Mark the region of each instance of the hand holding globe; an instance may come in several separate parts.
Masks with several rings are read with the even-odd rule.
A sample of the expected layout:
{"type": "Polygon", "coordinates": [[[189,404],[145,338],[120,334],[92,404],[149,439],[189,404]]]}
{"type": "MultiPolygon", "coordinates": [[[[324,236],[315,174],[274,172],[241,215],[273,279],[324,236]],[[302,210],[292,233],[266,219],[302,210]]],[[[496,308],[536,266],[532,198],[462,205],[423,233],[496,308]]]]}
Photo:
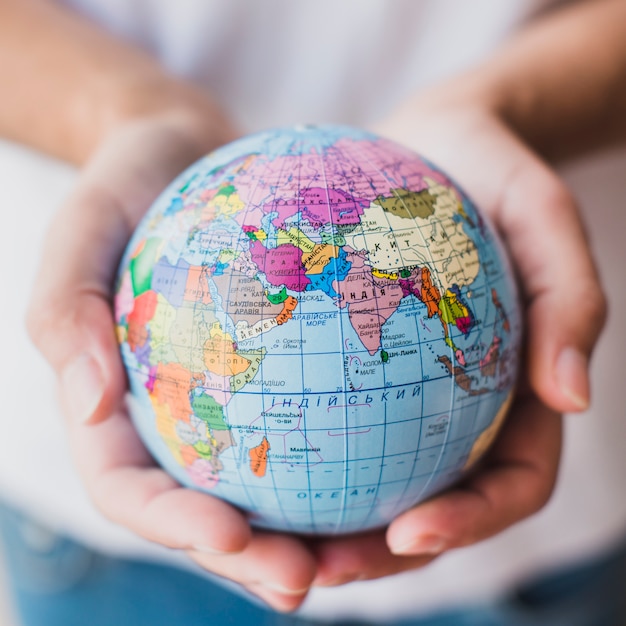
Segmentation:
{"type": "MultiPolygon", "coordinates": [[[[148,538],[180,548],[205,547],[191,553],[203,566],[247,586],[278,608],[293,608],[302,601],[314,576],[320,585],[362,577],[373,578],[420,565],[433,557],[423,555],[462,545],[493,534],[536,509],[549,494],[556,471],[559,446],[559,419],[532,393],[517,402],[488,464],[461,489],[454,489],[398,517],[388,529],[389,544],[417,557],[398,557],[390,552],[382,532],[315,543],[312,547],[295,538],[253,531],[251,540],[243,518],[228,505],[209,496],[182,489],[152,465],[124,414],[114,410],[121,399],[123,376],[112,331],[108,303],[114,268],[110,258],[120,253],[140,213],[176,172],[165,167],[164,159],[172,156],[171,148],[187,146],[180,136],[154,121],[142,137],[142,149],[128,150],[132,128],[121,129],[93,160],[50,240],[49,255],[59,258],[64,252],[66,261],[39,283],[33,318],[48,309],[50,321],[39,330],[38,345],[60,369],[82,354],[90,354],[89,367],[95,367],[92,388],[102,387],[85,418],[98,424],[86,425],[74,419],[69,424],[72,444],[86,483],[99,507],[109,516],[148,538]],[[89,224],[89,231],[100,234],[91,240],[89,253],[101,263],[85,267],[86,250],[72,244],[86,236],[71,229],[77,224],[89,224]],[[163,172],[156,176],[133,177],[134,172],[163,172]],[[217,555],[205,551],[209,548],[237,554],[217,555]],[[104,188],[115,188],[113,195],[102,194],[104,188]],[[151,144],[149,140],[167,136],[167,140],[151,144]]],[[[533,220],[523,220],[545,194],[554,199],[554,185],[537,162],[526,160],[518,175],[530,182],[535,174],[546,182],[536,187],[529,183],[526,196],[504,195],[501,163],[517,161],[520,147],[511,140],[489,151],[489,143],[473,173],[449,168],[510,240],[532,241],[537,254],[552,261],[561,248],[571,258],[570,246],[576,246],[581,265],[572,276],[570,268],[558,266],[559,280],[549,281],[552,272],[540,266],[531,277],[530,260],[512,245],[516,264],[524,281],[524,294],[531,306],[546,294],[568,300],[575,279],[595,275],[581,238],[566,242],[546,236],[545,225],[548,215],[537,210],[533,220]],[[491,205],[493,198],[505,198],[500,206],[491,205]],[[480,171],[495,173],[481,178],[480,171]]],[[[552,369],[554,355],[565,345],[577,345],[581,351],[589,349],[591,322],[581,310],[564,338],[557,321],[538,314],[529,329],[535,362],[545,370],[552,369]]],[[[471,133],[456,135],[454,126],[440,134],[441,145],[457,145],[456,164],[465,154],[467,162],[472,162],[470,146],[476,145],[471,133]]],[[[562,410],[575,408],[566,395],[560,395],[558,383],[549,390],[538,388],[543,400],[562,410]]],[[[561,225],[575,232],[579,227],[572,205],[561,196],[561,225]]],[[[196,150],[181,150],[178,170],[199,156],[196,150]]],[[[502,129],[495,123],[488,129],[482,128],[482,137],[496,137],[502,129]]],[[[431,143],[425,153],[434,154],[431,143]]]]}

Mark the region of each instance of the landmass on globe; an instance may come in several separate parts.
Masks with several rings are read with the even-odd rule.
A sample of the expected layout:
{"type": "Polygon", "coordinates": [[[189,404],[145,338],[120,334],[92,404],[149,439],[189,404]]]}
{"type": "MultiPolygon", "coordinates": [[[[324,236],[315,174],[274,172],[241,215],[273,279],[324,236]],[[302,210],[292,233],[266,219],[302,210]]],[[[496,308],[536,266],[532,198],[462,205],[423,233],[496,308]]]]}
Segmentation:
{"type": "Polygon", "coordinates": [[[344,126],[284,128],[251,136],[217,150],[180,175],[161,195],[138,228],[121,263],[115,302],[117,330],[133,396],[132,415],[139,432],[156,459],[183,484],[208,491],[248,511],[253,524],[304,533],[346,533],[382,526],[409,507],[457,481],[487,450],[504,419],[517,374],[521,320],[514,280],[496,233],[463,192],[439,169],[406,148],[371,134],[344,126]]]}

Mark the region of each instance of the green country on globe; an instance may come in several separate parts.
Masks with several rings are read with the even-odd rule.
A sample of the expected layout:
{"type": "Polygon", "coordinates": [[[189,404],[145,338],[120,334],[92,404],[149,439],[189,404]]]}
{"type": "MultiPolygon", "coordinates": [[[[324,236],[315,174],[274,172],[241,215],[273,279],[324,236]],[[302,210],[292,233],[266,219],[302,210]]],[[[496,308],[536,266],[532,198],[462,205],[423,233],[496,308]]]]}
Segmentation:
{"type": "Polygon", "coordinates": [[[260,133],[219,148],[187,169],[160,195],[137,228],[122,260],[115,295],[116,324],[131,391],[129,406],[137,430],[154,457],[179,482],[227,500],[243,510],[256,526],[299,533],[338,534],[382,527],[400,513],[458,481],[491,444],[503,420],[513,392],[519,361],[521,318],[514,278],[493,229],[459,187],[431,163],[404,147],[364,131],[338,126],[299,126],[260,133]]]}

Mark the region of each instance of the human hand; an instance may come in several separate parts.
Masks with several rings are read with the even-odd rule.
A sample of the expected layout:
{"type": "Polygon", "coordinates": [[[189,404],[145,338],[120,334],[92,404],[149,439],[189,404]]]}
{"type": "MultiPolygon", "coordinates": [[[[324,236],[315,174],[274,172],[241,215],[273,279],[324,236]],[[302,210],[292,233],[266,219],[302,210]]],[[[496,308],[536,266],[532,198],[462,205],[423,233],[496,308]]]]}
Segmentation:
{"type": "Polygon", "coordinates": [[[209,123],[206,112],[175,111],[127,121],[111,132],[87,163],[72,194],[53,221],[42,252],[40,272],[35,282],[27,325],[36,344],[58,374],[61,400],[67,416],[67,430],[75,463],[92,501],[105,516],[146,538],[172,548],[184,550],[205,569],[240,583],[278,609],[291,610],[301,602],[314,575],[314,560],[302,543],[294,538],[251,531],[245,517],[233,507],[210,496],[180,486],[162,470],[157,468],[135,432],[124,407],[126,380],[115,335],[111,308],[112,290],[118,261],[133,229],[153,199],[187,165],[234,135],[226,122],[209,123]]]}
{"type": "Polygon", "coordinates": [[[486,104],[459,101],[444,91],[433,92],[408,103],[376,129],[381,134],[401,142],[429,158],[456,179],[490,218],[502,235],[520,279],[527,332],[522,376],[516,400],[499,438],[480,466],[460,485],[398,516],[385,532],[316,542],[318,566],[316,585],[334,585],[358,579],[371,579],[419,567],[446,551],[488,538],[540,509],[550,497],[556,478],[561,444],[561,412],[585,410],[589,401],[588,362],[604,321],[606,305],[574,200],[558,177],[486,104]]]}

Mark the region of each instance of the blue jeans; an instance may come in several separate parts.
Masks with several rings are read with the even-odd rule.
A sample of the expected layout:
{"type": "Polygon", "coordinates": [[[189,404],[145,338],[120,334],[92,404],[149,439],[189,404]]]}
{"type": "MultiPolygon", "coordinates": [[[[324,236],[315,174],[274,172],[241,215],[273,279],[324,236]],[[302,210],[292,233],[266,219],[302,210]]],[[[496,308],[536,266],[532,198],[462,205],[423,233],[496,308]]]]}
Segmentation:
{"type": "MultiPolygon", "coordinates": [[[[24,626],[249,626],[320,626],[320,622],[279,614],[263,608],[202,577],[167,566],[137,561],[111,558],[93,551],[67,538],[56,535],[15,511],[0,505],[0,536],[4,543],[5,558],[15,603],[24,626]]],[[[386,621],[384,626],[624,626],[626,622],[626,542],[619,549],[594,561],[569,570],[555,573],[520,589],[496,603],[396,622],[386,621]]],[[[366,626],[368,622],[330,622],[338,626],[366,626]]]]}

